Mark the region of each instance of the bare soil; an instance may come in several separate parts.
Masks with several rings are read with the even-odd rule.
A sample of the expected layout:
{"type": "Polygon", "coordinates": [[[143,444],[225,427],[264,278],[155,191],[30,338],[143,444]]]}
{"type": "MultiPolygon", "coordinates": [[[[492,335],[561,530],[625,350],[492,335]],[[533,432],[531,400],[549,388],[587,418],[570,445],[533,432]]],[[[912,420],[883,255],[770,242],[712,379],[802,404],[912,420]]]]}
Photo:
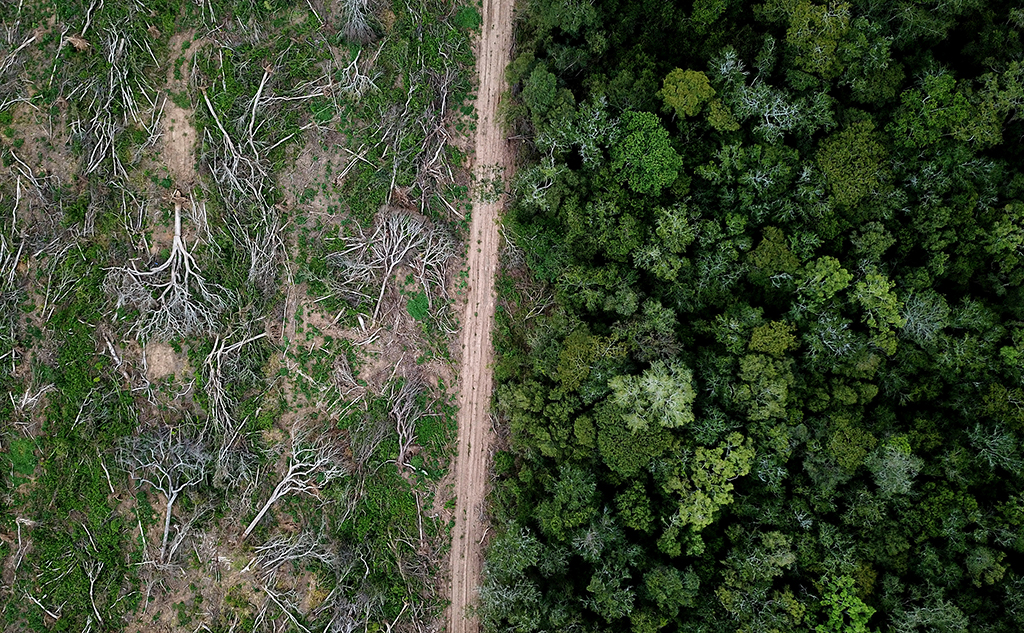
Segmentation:
{"type": "Polygon", "coordinates": [[[149,382],[157,382],[166,377],[178,374],[185,367],[185,362],[168,344],[156,341],[150,341],[145,347],[146,374],[149,382]]]}
{"type": "Polygon", "coordinates": [[[181,55],[183,61],[175,74],[173,63],[168,71],[163,116],[161,122],[163,134],[161,138],[161,152],[163,166],[167,168],[176,185],[184,191],[191,187],[197,180],[195,165],[195,148],[197,140],[197,133],[192,123],[194,111],[177,105],[171,97],[171,93],[186,92],[190,78],[192,59],[203,43],[202,40],[193,41],[195,31],[189,30],[172,36],[168,44],[169,50],[174,53],[181,51],[184,42],[193,42],[181,55]]]}
{"type": "MultiPolygon", "coordinates": [[[[455,467],[456,512],[451,553],[451,604],[449,614],[449,633],[474,633],[479,630],[479,618],[474,615],[471,607],[476,604],[481,581],[482,543],[485,533],[484,505],[487,488],[489,448],[493,440],[490,410],[492,387],[492,353],[491,334],[496,301],[494,283],[500,248],[498,219],[505,195],[493,196],[475,192],[468,253],[469,289],[461,330],[462,361],[461,365],[458,422],[458,450],[455,467]]],[[[479,86],[477,109],[479,116],[474,146],[474,168],[477,186],[486,186],[484,180],[499,170],[507,179],[512,173],[511,155],[498,118],[498,105],[505,88],[505,73],[512,41],[513,0],[484,0],[482,34],[477,55],[479,86]]]]}
{"type": "Polygon", "coordinates": [[[191,119],[194,113],[175,104],[172,100],[168,99],[165,104],[163,117],[161,122],[163,127],[163,150],[164,163],[170,171],[175,182],[187,186],[196,180],[196,175],[193,162],[194,158],[194,147],[196,140],[196,132],[191,123],[191,119]]]}

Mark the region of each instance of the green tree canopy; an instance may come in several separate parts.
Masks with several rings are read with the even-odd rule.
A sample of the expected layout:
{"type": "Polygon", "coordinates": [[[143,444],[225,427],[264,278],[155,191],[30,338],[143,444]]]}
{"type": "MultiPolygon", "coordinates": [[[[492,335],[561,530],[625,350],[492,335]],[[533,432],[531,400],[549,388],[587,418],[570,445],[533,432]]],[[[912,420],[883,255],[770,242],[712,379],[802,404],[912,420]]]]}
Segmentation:
{"type": "Polygon", "coordinates": [[[678,428],[693,422],[694,416],[691,405],[696,395],[692,386],[693,376],[692,371],[681,364],[656,361],[639,376],[621,375],[613,378],[608,382],[612,392],[612,402],[625,412],[622,419],[631,431],[647,430],[652,424],[668,428],[678,428]]]}
{"type": "Polygon", "coordinates": [[[879,191],[880,185],[888,178],[885,163],[888,154],[881,142],[881,135],[874,132],[874,124],[869,120],[861,120],[825,139],[822,143],[817,155],[817,162],[826,176],[836,204],[846,207],[854,206],[871,193],[879,191]]]}
{"type": "Polygon", "coordinates": [[[716,94],[704,72],[678,69],[672,71],[665,77],[662,90],[658,94],[667,108],[673,111],[681,118],[695,116],[699,114],[704,104],[716,94]]]}
{"type": "Polygon", "coordinates": [[[622,173],[632,190],[641,194],[657,194],[675,181],[682,166],[682,159],[671,145],[668,133],[655,115],[647,112],[626,111],[621,118],[623,135],[611,148],[611,168],[622,173]]]}

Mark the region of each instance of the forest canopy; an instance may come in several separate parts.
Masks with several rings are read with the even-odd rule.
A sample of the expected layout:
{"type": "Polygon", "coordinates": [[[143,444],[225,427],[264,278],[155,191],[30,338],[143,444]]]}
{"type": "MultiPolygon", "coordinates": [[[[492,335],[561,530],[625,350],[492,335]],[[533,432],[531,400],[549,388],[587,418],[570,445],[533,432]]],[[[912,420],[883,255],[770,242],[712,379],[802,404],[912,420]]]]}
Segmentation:
{"type": "Polygon", "coordinates": [[[525,139],[505,228],[511,240],[501,287],[496,407],[508,435],[496,458],[491,511],[499,532],[490,543],[481,612],[487,630],[500,631],[1001,632],[1024,630],[1024,43],[1024,9],[1012,1],[855,0],[851,2],[595,0],[591,3],[529,0],[521,17],[511,77],[510,136],[525,139]]]}

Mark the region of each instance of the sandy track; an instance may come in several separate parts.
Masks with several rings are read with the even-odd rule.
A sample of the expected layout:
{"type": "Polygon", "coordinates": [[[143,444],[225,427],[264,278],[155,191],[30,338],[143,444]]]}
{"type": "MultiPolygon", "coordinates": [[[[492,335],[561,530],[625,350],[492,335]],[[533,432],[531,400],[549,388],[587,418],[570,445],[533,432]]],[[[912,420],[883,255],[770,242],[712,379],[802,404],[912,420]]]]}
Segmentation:
{"type": "MultiPolygon", "coordinates": [[[[481,543],[484,535],[483,510],[487,485],[487,462],[492,432],[489,414],[492,389],[492,326],[495,308],[494,282],[499,252],[498,218],[504,199],[484,199],[477,191],[472,214],[468,254],[469,284],[468,299],[462,321],[461,341],[462,357],[459,386],[458,451],[455,472],[456,513],[451,552],[451,606],[449,612],[449,633],[476,633],[479,629],[478,619],[467,615],[467,607],[475,604],[481,577],[482,558],[481,543]]],[[[474,171],[478,185],[485,178],[493,178],[498,167],[504,170],[503,177],[508,183],[512,167],[505,137],[500,128],[497,113],[499,100],[505,89],[505,74],[512,38],[512,0],[484,0],[482,34],[477,56],[479,87],[477,102],[478,117],[474,153],[474,171]]]]}

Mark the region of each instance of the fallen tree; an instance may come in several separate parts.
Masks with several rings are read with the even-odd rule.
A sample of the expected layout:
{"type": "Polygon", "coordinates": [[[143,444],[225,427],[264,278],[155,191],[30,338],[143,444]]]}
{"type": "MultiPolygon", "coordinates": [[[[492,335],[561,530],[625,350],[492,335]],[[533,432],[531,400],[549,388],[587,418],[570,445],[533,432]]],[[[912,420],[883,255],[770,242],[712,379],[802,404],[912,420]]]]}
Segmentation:
{"type": "Polygon", "coordinates": [[[201,433],[194,433],[195,429],[162,427],[152,432],[130,438],[121,444],[117,452],[117,458],[122,467],[140,484],[146,484],[164,497],[165,503],[163,530],[158,560],[161,564],[166,563],[167,547],[174,505],[182,493],[197,486],[205,480],[211,457],[204,444],[201,433]]]}
{"type": "Polygon", "coordinates": [[[242,542],[249,536],[272,506],[281,498],[290,494],[303,494],[319,496],[321,488],[347,474],[342,446],[334,435],[320,433],[313,429],[296,425],[290,429],[290,453],[285,473],[268,498],[241,535],[242,542]]]}
{"type": "Polygon", "coordinates": [[[109,269],[105,285],[107,292],[115,298],[116,308],[128,307],[138,310],[139,314],[132,328],[139,340],[153,338],[165,340],[212,332],[227,303],[222,295],[227,295],[227,289],[205,282],[197,263],[182,238],[181,213],[184,199],[176,196],[174,210],[174,234],[169,257],[161,264],[149,270],[140,271],[136,266],[137,260],[129,266],[109,269]]]}

